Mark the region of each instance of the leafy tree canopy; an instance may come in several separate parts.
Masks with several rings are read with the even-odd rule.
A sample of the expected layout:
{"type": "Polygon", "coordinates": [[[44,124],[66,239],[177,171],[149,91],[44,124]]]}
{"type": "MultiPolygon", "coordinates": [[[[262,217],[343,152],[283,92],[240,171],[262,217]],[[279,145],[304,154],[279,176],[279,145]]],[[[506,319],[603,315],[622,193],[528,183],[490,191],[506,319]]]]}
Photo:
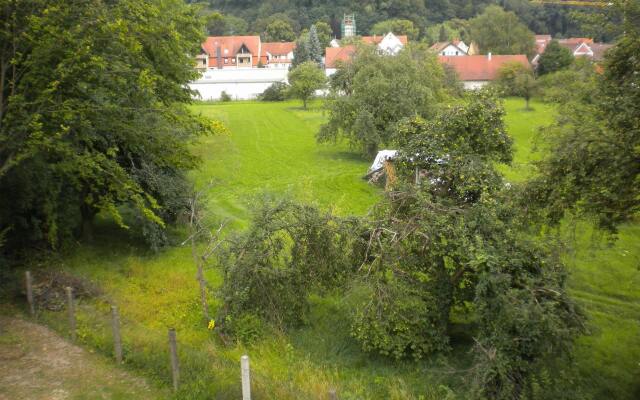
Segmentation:
{"type": "Polygon", "coordinates": [[[376,23],[371,29],[371,34],[378,35],[384,35],[390,32],[394,33],[396,35],[406,35],[409,40],[417,40],[419,36],[420,31],[414,24],[411,20],[401,19],[390,19],[392,20],[387,20],[376,23]]]}
{"type": "Polygon", "coordinates": [[[201,134],[221,130],[219,126],[192,114],[185,105],[193,95],[185,84],[195,78],[192,55],[197,51],[202,38],[203,26],[194,9],[177,0],[140,2],[128,1],[61,2],[46,0],[33,0],[18,3],[4,0],[0,9],[0,124],[0,227],[11,227],[11,247],[36,243],[56,246],[83,230],[89,234],[89,223],[98,212],[108,212],[121,226],[127,226],[119,207],[127,205],[157,238],[165,224],[175,220],[188,195],[183,173],[198,163],[187,147],[201,134]]]}
{"type": "Polygon", "coordinates": [[[495,54],[520,54],[533,55],[535,48],[535,43],[534,34],[519,19],[515,13],[508,11],[504,11],[500,6],[490,6],[485,9],[483,13],[470,20],[470,32],[471,36],[477,43],[481,52],[486,53],[491,52],[495,54]]]}
{"type": "Polygon", "coordinates": [[[267,25],[265,30],[263,36],[264,41],[269,42],[294,41],[296,37],[295,33],[291,25],[287,21],[278,19],[271,22],[267,25]]]}
{"type": "Polygon", "coordinates": [[[559,222],[567,211],[575,212],[596,217],[602,227],[615,231],[616,225],[635,216],[640,208],[640,68],[637,55],[640,51],[640,4],[630,1],[618,4],[624,17],[624,35],[607,54],[603,66],[604,72],[595,85],[584,85],[586,92],[579,96],[567,96],[568,101],[563,105],[555,124],[547,129],[547,137],[550,150],[547,157],[538,165],[539,175],[530,182],[526,200],[530,204],[536,204],[548,221],[559,222]]]}
{"type": "Polygon", "coordinates": [[[329,121],[321,127],[317,137],[320,142],[332,141],[342,137],[346,138],[364,154],[370,157],[376,154],[379,146],[393,144],[396,125],[404,118],[416,115],[428,116],[433,113],[438,103],[443,100],[445,93],[442,82],[444,73],[435,56],[420,46],[407,47],[396,56],[380,56],[372,46],[360,46],[352,60],[341,65],[331,79],[331,92],[327,101],[329,121]]]}
{"type": "Polygon", "coordinates": [[[567,68],[573,63],[574,57],[570,50],[561,46],[557,40],[552,40],[546,47],[544,52],[540,57],[538,63],[537,71],[539,75],[543,75],[567,68]]]}
{"type": "Polygon", "coordinates": [[[317,90],[322,89],[326,82],[325,72],[313,61],[309,61],[301,64],[292,69],[288,74],[288,78],[290,86],[289,93],[294,97],[298,98],[303,101],[303,106],[306,110],[308,100],[312,98],[317,90]]]}

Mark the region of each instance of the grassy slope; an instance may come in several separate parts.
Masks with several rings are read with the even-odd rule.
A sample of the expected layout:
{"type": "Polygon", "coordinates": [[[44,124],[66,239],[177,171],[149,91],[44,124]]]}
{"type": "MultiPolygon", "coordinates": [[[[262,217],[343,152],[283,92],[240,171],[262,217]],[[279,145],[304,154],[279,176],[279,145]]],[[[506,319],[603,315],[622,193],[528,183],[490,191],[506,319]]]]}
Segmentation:
{"type": "MultiPolygon", "coordinates": [[[[621,227],[617,240],[611,241],[594,231],[592,225],[583,221],[567,222],[563,228],[563,237],[570,249],[564,258],[570,269],[569,285],[572,294],[586,310],[590,319],[589,324],[590,335],[579,339],[575,354],[576,368],[587,393],[599,399],[640,398],[640,295],[640,223],[628,224],[621,227]]],[[[522,111],[522,100],[510,99],[506,102],[507,113],[506,122],[515,142],[515,157],[512,167],[501,169],[508,180],[523,181],[532,171],[531,162],[539,159],[540,154],[535,152],[538,126],[551,123],[553,119],[553,108],[548,104],[533,102],[534,112],[522,111]]]]}
{"type": "MultiPolygon", "coordinates": [[[[232,136],[207,138],[196,150],[206,160],[200,171],[192,175],[200,188],[214,178],[215,184],[210,197],[210,210],[220,217],[231,219],[237,228],[246,225],[252,198],[264,190],[280,193],[285,191],[305,200],[313,200],[326,207],[335,207],[341,213],[364,213],[376,199],[376,191],[360,179],[370,161],[357,158],[343,146],[316,146],[313,135],[323,117],[319,110],[301,111],[296,103],[265,104],[249,102],[196,106],[196,111],[225,120],[231,129],[232,136]]],[[[222,348],[201,324],[192,260],[188,248],[174,247],[156,255],[146,253],[129,241],[105,231],[98,244],[83,247],[58,262],[70,270],[98,281],[108,294],[119,303],[126,323],[124,333],[129,352],[129,363],[165,384],[168,380],[165,344],[166,326],[174,326],[178,329],[187,371],[198,370],[199,377],[184,375],[202,394],[216,391],[233,395],[238,385],[237,360],[244,350],[240,347],[222,348]]],[[[428,392],[435,398],[444,398],[446,389],[437,388],[439,383],[461,388],[449,368],[464,368],[466,353],[456,350],[449,360],[437,359],[416,363],[393,363],[363,355],[348,336],[344,298],[313,298],[310,326],[285,337],[271,338],[249,350],[255,371],[256,394],[269,398],[300,398],[297,390],[316,394],[321,399],[328,386],[338,386],[343,398],[410,398],[428,392]]],[[[638,226],[623,227],[619,240],[612,248],[604,248],[582,225],[574,254],[567,258],[572,267],[571,286],[592,316],[593,335],[580,340],[576,362],[591,392],[598,398],[632,398],[640,355],[638,269],[640,255],[638,226]]],[[[523,180],[530,170],[531,150],[537,125],[552,121],[552,107],[534,103],[535,112],[523,112],[521,100],[508,100],[506,120],[517,150],[514,166],[503,170],[511,181],[523,180]]],[[[108,308],[103,304],[85,303],[80,323],[82,340],[108,353],[110,339],[107,322],[108,308]]],[[[51,314],[44,316],[55,326],[63,330],[65,316],[51,314]]],[[[208,271],[208,278],[215,286],[221,279],[216,271],[208,271]]]]}

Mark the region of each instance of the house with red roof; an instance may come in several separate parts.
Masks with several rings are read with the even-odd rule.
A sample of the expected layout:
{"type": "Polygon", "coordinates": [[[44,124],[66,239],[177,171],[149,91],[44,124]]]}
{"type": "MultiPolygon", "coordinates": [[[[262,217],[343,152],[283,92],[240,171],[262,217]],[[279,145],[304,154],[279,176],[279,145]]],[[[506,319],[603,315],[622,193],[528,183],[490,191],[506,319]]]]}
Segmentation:
{"type": "Polygon", "coordinates": [[[481,88],[497,78],[500,68],[508,63],[517,62],[529,68],[531,67],[526,55],[493,55],[490,53],[486,55],[473,55],[461,57],[459,56],[439,56],[440,63],[454,70],[460,80],[463,84],[465,89],[472,90],[481,88]]]}
{"type": "Polygon", "coordinates": [[[436,42],[429,48],[436,53],[441,56],[464,56],[469,55],[469,47],[463,41],[459,40],[452,40],[454,41],[436,42]]]}
{"type": "MultiPolygon", "coordinates": [[[[570,50],[574,57],[587,57],[595,61],[601,61],[603,58],[606,51],[613,46],[612,44],[600,43],[596,43],[590,38],[581,38],[579,37],[575,38],[557,39],[559,45],[570,50]]],[[[531,62],[535,66],[536,66],[540,57],[544,52],[548,44],[553,40],[551,35],[536,35],[536,54],[531,62]]]]}
{"type": "MultiPolygon", "coordinates": [[[[408,37],[405,35],[394,35],[391,31],[385,35],[363,36],[360,38],[363,43],[376,46],[379,53],[386,55],[395,55],[404,48],[408,42],[408,37]]],[[[349,45],[341,46],[335,39],[330,47],[325,48],[325,57],[324,62],[326,75],[329,76],[336,72],[339,63],[348,61],[352,58],[356,51],[356,45],[349,45]]]]}
{"type": "Polygon", "coordinates": [[[216,36],[208,37],[201,46],[201,53],[196,56],[196,68],[202,70],[210,69],[249,68],[267,67],[274,68],[288,68],[293,58],[293,50],[295,46],[294,42],[271,43],[263,43],[258,35],[254,36],[216,36]]]}
{"type": "Polygon", "coordinates": [[[290,68],[294,56],[295,42],[268,42],[263,43],[262,48],[267,57],[267,68],[290,68]]]}

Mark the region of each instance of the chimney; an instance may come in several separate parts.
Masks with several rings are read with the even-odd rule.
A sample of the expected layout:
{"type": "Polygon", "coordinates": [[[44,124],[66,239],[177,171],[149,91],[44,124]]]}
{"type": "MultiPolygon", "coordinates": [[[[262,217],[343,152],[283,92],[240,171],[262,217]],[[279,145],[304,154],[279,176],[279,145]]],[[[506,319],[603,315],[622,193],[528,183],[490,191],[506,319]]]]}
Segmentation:
{"type": "Polygon", "coordinates": [[[487,56],[489,61],[491,61],[492,57],[492,56],[491,52],[488,52],[487,56]]]}
{"type": "Polygon", "coordinates": [[[219,45],[216,49],[217,64],[219,69],[222,69],[223,67],[222,63],[221,48],[219,45]]]}

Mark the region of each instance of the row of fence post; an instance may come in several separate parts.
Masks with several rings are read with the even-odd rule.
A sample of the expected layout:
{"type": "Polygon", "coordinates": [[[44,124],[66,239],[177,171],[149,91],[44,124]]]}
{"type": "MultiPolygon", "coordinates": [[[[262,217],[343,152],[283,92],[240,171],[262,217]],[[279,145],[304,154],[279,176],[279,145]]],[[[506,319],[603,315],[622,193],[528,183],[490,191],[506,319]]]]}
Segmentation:
{"type": "MultiPolygon", "coordinates": [[[[168,337],[173,389],[177,391],[179,387],[180,368],[177,347],[177,334],[174,328],[168,329],[168,337]]],[[[111,305],[111,312],[112,328],[114,348],[114,356],[118,364],[122,363],[123,359],[123,355],[122,342],[120,332],[120,316],[117,306],[111,305]]],[[[70,335],[72,341],[76,341],[77,337],[76,309],[74,298],[74,292],[72,287],[65,287],[70,335]]],[[[240,360],[241,368],[241,376],[242,400],[251,400],[251,392],[250,371],[249,356],[243,355],[240,360]]],[[[33,284],[31,272],[26,270],[25,277],[27,299],[31,316],[35,316],[35,305],[33,291],[33,284]]],[[[329,389],[328,394],[328,400],[339,400],[335,389],[329,389]]]]}

